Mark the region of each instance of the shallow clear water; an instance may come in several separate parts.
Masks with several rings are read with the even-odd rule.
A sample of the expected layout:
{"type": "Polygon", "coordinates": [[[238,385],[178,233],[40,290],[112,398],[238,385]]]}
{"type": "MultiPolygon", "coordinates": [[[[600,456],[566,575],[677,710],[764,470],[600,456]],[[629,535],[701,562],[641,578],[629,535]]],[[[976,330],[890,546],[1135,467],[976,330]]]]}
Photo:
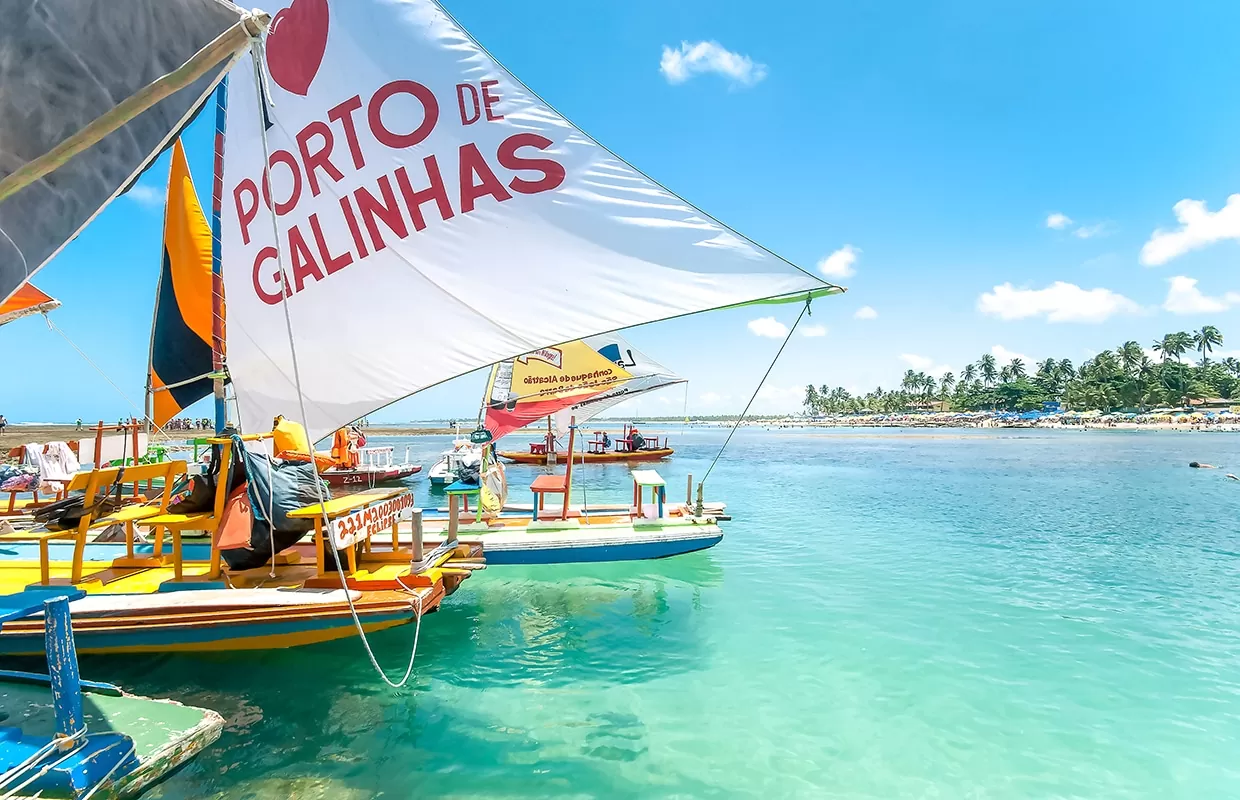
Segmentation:
{"type": "MultiPolygon", "coordinates": [[[[707,486],[736,515],[721,546],[702,553],[651,563],[490,569],[473,577],[424,624],[414,687],[395,693],[378,684],[356,640],[266,654],[85,659],[83,673],[139,692],[214,707],[230,721],[222,741],[150,794],[158,798],[321,798],[683,796],[852,797],[1240,797],[1240,484],[1185,465],[1191,459],[1240,469],[1240,439],[1224,434],[1095,432],[871,431],[819,433],[747,430],[740,431],[707,486]]],[[[722,430],[672,430],[677,457],[659,468],[679,498],[688,472],[701,476],[723,437],[722,430]]],[[[585,483],[591,500],[621,499],[629,492],[625,468],[590,466],[585,483]]],[[[404,668],[413,628],[373,636],[381,660],[394,672],[404,668]]],[[[405,439],[428,466],[447,438],[405,439]]],[[[516,467],[508,473],[513,486],[527,485],[537,469],[516,467]]]]}

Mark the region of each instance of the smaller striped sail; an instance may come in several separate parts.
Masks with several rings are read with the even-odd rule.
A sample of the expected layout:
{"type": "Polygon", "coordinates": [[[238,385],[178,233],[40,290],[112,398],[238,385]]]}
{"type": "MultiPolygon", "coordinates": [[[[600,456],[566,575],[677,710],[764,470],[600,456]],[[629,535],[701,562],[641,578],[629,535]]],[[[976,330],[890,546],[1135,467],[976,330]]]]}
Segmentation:
{"type": "Polygon", "coordinates": [[[22,317],[38,313],[45,313],[59,307],[60,303],[30,283],[25,283],[7,300],[0,304],[0,326],[22,317]]]}
{"type": "Polygon", "coordinates": [[[676,374],[630,344],[616,332],[588,337],[582,341],[598,352],[603,357],[627,371],[631,377],[618,383],[611,388],[556,412],[553,416],[556,435],[566,435],[571,419],[575,418],[578,426],[619,404],[636,396],[677,384],[687,383],[687,379],[676,374]]]}
{"type": "Polygon", "coordinates": [[[495,440],[526,425],[613,389],[631,379],[632,375],[618,363],[607,358],[585,342],[578,340],[554,347],[543,348],[494,365],[487,387],[484,426],[495,440]]]}
{"type": "Polygon", "coordinates": [[[165,214],[163,258],[157,293],[150,352],[149,391],[153,401],[151,419],[161,427],[189,406],[212,392],[212,277],[211,266],[212,244],[211,232],[195,191],[182,145],[178,139],[173,149],[165,214]]]}

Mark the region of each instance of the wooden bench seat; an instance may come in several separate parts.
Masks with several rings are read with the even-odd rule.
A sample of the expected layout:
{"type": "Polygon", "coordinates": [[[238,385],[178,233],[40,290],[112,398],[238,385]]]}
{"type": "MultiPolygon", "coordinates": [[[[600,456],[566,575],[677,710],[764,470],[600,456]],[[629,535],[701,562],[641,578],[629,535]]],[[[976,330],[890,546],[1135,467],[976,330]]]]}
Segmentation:
{"type": "MultiPolygon", "coordinates": [[[[53,539],[70,538],[76,540],[70,581],[75,584],[81,582],[87,534],[90,530],[118,523],[125,525],[127,558],[114,562],[116,566],[136,565],[138,561],[134,556],[134,521],[143,521],[147,524],[161,512],[166,510],[169,497],[166,489],[159,501],[147,506],[125,506],[97,517],[92,513],[83,514],[76,528],[59,531],[23,531],[4,534],[3,538],[8,541],[39,542],[41,581],[44,586],[50,584],[50,566],[47,542],[53,539]]],[[[92,508],[123,480],[127,483],[163,479],[165,487],[171,487],[177,476],[185,473],[187,467],[184,461],[171,461],[152,464],[97,469],[76,474],[66,487],[65,494],[82,491],[84,508],[92,508]]]]}

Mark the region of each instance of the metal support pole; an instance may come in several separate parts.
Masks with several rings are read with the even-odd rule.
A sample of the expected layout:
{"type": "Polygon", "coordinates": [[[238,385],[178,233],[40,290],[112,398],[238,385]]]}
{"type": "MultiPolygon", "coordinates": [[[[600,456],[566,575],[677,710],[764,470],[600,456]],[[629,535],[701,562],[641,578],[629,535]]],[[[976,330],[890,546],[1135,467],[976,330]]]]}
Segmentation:
{"type": "Polygon", "coordinates": [[[78,663],[72,630],[68,597],[59,596],[45,601],[45,646],[55,720],[55,734],[60,737],[71,737],[83,728],[85,723],[78,663]]]}
{"type": "Polygon", "coordinates": [[[686,506],[691,506],[693,502],[693,478],[692,474],[688,474],[687,481],[686,506]]]}

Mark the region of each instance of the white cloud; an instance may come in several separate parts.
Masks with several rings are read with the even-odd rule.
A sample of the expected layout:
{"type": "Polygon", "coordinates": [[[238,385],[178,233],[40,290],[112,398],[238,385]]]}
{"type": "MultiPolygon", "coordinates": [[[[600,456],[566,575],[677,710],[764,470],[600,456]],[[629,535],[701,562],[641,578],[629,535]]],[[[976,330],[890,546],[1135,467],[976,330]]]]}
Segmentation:
{"type": "Polygon", "coordinates": [[[809,325],[801,328],[801,333],[803,336],[813,338],[826,336],[829,330],[823,325],[809,325]]]}
{"type": "Polygon", "coordinates": [[[867,320],[877,318],[878,314],[876,310],[869,306],[863,306],[854,313],[853,318],[867,320]]]}
{"type": "Polygon", "coordinates": [[[703,404],[708,406],[717,404],[727,399],[727,396],[721,395],[715,392],[706,392],[699,395],[698,399],[703,404]]]}
{"type": "Polygon", "coordinates": [[[764,79],[767,73],[766,65],[754,62],[748,56],[727,50],[716,41],[701,41],[694,43],[683,41],[678,49],[664,46],[660,63],[660,70],[671,84],[680,84],[699,74],[713,72],[729,78],[734,86],[752,86],[764,79]]]}
{"type": "Polygon", "coordinates": [[[1073,220],[1060,212],[1050,213],[1046,219],[1046,226],[1052,229],[1061,230],[1072,224],[1073,220]]]}
{"type": "Polygon", "coordinates": [[[1111,231],[1109,223],[1105,222],[1101,222],[1093,225],[1082,225],[1073,231],[1073,235],[1082,239],[1088,239],[1109,234],[1111,231]]]}
{"type": "Polygon", "coordinates": [[[781,338],[787,336],[788,332],[787,326],[772,317],[763,317],[749,322],[747,328],[755,335],[768,338],[781,338]]]}
{"type": "Polygon", "coordinates": [[[1011,351],[1001,345],[997,344],[991,347],[991,352],[999,366],[1004,366],[1010,363],[1015,358],[1019,358],[1026,364],[1030,364],[1033,360],[1029,357],[1021,353],[1011,351]]]}
{"type": "Polygon", "coordinates": [[[1184,276],[1176,276],[1169,279],[1170,287],[1163,305],[1164,309],[1175,314],[1197,314],[1221,312],[1240,302],[1240,293],[1230,292],[1221,297],[1211,297],[1204,294],[1197,288],[1198,280],[1184,276]]]}
{"type": "Polygon", "coordinates": [[[1105,288],[1085,289],[1070,283],[1057,281],[1045,289],[1017,289],[1010,282],[999,285],[979,297],[977,307],[983,313],[1008,321],[1044,315],[1049,322],[1101,322],[1118,313],[1135,313],[1140,309],[1136,303],[1124,296],[1105,288]]]}
{"type": "Polygon", "coordinates": [[[861,250],[849,244],[847,244],[821,260],[818,265],[819,270],[825,277],[846,278],[855,274],[854,265],[861,250]]]}
{"type": "Polygon", "coordinates": [[[1184,199],[1174,205],[1173,210],[1180,227],[1171,231],[1156,229],[1141,250],[1140,261],[1147,266],[1161,265],[1188,252],[1226,239],[1240,239],[1240,193],[1229,196],[1224,207],[1216,212],[1209,212],[1204,201],[1184,199]]]}
{"type": "Polygon", "coordinates": [[[945,364],[938,364],[932,358],[916,354],[906,353],[902,353],[899,357],[907,366],[915,370],[924,372],[931,376],[936,378],[949,371],[953,371],[951,367],[945,364]]]}
{"type": "Polygon", "coordinates": [[[165,204],[166,194],[164,189],[142,184],[137,184],[129,189],[125,196],[141,205],[149,207],[161,207],[165,204]]]}
{"type": "Polygon", "coordinates": [[[762,400],[775,401],[791,401],[798,404],[802,401],[805,395],[805,391],[804,387],[780,387],[772,385],[765,385],[757,392],[757,398],[762,400]]]}

